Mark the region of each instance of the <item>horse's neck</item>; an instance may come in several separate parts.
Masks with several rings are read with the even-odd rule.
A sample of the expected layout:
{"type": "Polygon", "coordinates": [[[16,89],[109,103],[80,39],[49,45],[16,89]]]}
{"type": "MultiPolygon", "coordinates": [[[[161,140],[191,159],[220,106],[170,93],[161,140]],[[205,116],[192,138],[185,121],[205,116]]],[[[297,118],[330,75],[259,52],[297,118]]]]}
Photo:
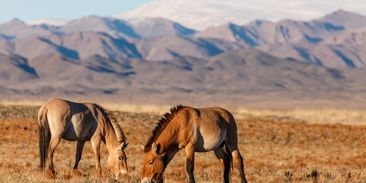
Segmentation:
{"type": "Polygon", "coordinates": [[[179,148],[178,133],[179,123],[176,122],[178,121],[171,121],[161,134],[159,136],[155,142],[156,144],[160,144],[161,146],[161,150],[160,152],[165,154],[166,159],[165,160],[166,166],[170,162],[178,151],[179,151],[180,147],[179,148]]]}
{"type": "Polygon", "coordinates": [[[179,128],[179,124],[174,121],[171,121],[165,128],[161,133],[155,142],[156,144],[160,144],[162,152],[166,152],[166,151],[178,149],[178,140],[177,142],[178,136],[178,132],[177,128],[179,128]]]}
{"type": "Polygon", "coordinates": [[[107,123],[106,123],[103,125],[105,129],[104,130],[105,133],[104,134],[105,143],[108,150],[110,152],[118,146],[118,141],[117,136],[112,125],[107,123]]]}

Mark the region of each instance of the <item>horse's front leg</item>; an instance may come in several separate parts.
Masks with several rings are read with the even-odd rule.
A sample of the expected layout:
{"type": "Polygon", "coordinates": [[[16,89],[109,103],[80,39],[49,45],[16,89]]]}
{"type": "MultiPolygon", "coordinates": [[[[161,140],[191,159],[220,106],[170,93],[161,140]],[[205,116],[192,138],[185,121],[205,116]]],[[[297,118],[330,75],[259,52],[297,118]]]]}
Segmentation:
{"type": "Polygon", "coordinates": [[[101,176],[101,172],[100,157],[100,145],[101,139],[99,137],[95,137],[91,139],[91,143],[92,147],[95,157],[96,168],[99,176],[101,176]]]}
{"type": "Polygon", "coordinates": [[[186,170],[188,174],[189,179],[188,182],[191,183],[195,183],[194,174],[194,148],[192,144],[190,144],[185,147],[186,157],[187,158],[186,163],[186,170]]]}

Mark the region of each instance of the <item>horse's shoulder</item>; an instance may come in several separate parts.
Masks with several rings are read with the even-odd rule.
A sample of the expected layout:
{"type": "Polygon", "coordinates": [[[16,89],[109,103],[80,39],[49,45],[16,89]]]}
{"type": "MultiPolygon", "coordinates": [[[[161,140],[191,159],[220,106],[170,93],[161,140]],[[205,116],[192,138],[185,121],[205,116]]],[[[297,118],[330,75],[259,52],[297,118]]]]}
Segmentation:
{"type": "MultiPolygon", "coordinates": [[[[98,110],[97,111],[98,107],[98,104],[89,102],[85,103],[83,103],[83,107],[84,105],[93,116],[97,116],[98,110]]],[[[100,112],[102,112],[101,110],[100,112]]]]}

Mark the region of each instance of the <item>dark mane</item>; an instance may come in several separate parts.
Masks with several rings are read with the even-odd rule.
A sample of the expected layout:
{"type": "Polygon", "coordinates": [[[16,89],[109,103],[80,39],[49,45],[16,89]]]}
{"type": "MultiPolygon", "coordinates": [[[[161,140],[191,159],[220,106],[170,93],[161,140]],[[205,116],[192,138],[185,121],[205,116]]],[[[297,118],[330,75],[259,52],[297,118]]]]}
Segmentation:
{"type": "Polygon", "coordinates": [[[122,144],[120,143],[125,142],[126,138],[121,127],[118,125],[117,121],[114,116],[110,115],[106,109],[100,105],[99,104],[95,104],[97,108],[101,111],[107,122],[108,123],[113,127],[115,133],[119,144],[122,144]]]}
{"type": "Polygon", "coordinates": [[[177,105],[177,106],[171,108],[170,111],[170,112],[164,114],[162,118],[159,120],[154,129],[151,136],[148,141],[144,147],[144,152],[146,152],[150,151],[151,147],[154,142],[169,123],[174,116],[181,110],[185,107],[181,105],[177,105]]]}

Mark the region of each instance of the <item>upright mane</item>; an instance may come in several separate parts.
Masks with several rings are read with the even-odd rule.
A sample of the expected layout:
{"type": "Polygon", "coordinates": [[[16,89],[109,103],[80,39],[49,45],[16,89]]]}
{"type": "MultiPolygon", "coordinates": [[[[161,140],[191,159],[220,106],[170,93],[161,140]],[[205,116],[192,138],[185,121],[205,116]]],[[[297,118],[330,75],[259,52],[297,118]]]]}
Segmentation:
{"type": "Polygon", "coordinates": [[[164,114],[162,118],[159,120],[154,129],[151,136],[148,141],[144,147],[144,152],[146,152],[150,151],[151,147],[154,142],[159,136],[165,128],[170,122],[173,117],[182,109],[185,107],[181,105],[179,105],[172,107],[170,110],[170,112],[164,114]]]}
{"type": "Polygon", "coordinates": [[[118,143],[120,144],[126,140],[126,138],[124,134],[122,129],[117,122],[117,120],[113,117],[115,116],[111,116],[105,108],[98,104],[95,104],[97,108],[101,111],[106,120],[107,123],[111,124],[116,135],[118,143]]]}

